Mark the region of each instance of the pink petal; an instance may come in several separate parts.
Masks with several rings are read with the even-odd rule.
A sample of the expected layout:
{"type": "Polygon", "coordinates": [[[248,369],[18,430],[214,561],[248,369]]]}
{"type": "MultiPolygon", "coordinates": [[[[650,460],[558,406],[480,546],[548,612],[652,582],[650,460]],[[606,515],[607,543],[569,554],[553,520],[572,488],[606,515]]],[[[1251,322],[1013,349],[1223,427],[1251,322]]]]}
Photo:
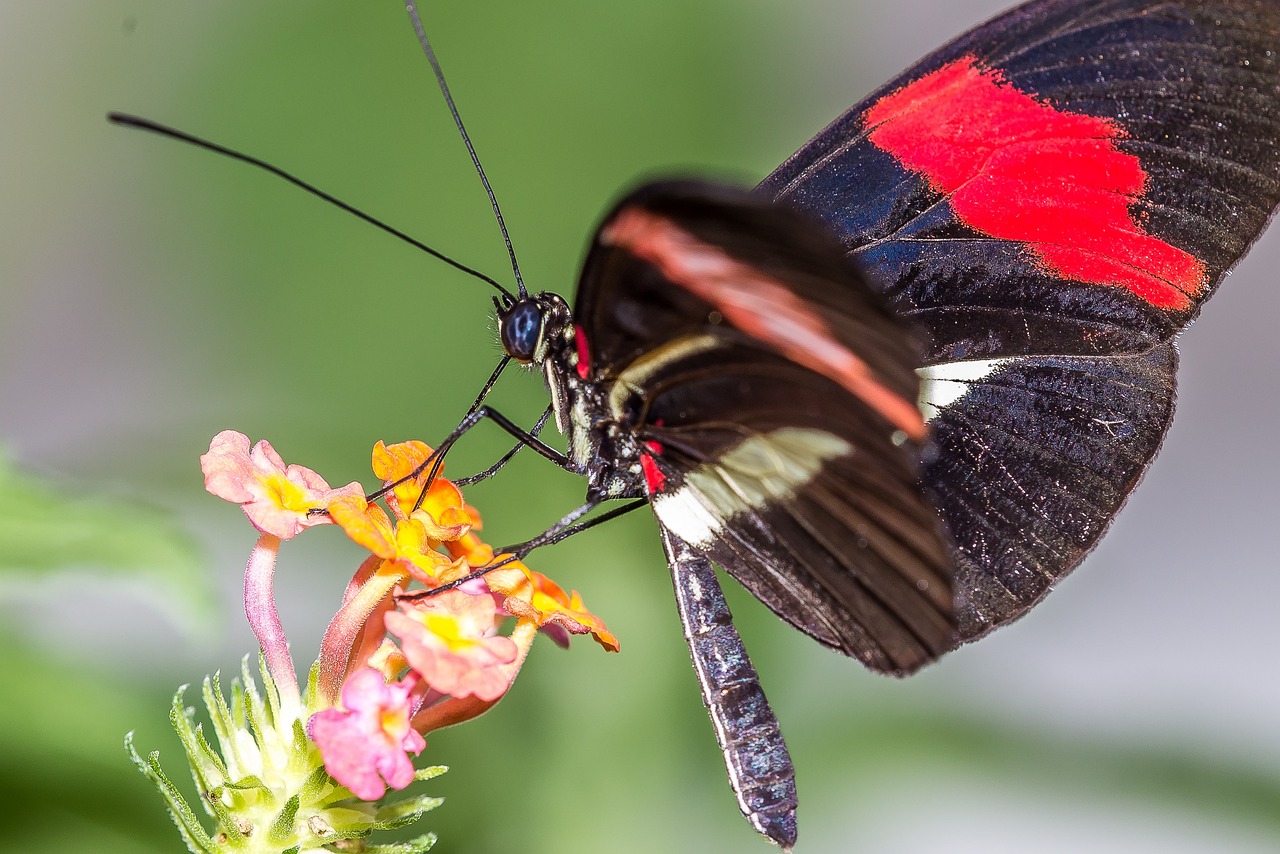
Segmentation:
{"type": "Polygon", "coordinates": [[[388,787],[402,789],[413,781],[415,771],[407,753],[418,754],[425,746],[425,739],[409,726],[411,680],[387,685],[379,672],[371,668],[361,668],[351,675],[341,692],[345,709],[331,708],[313,715],[309,724],[310,735],[319,748],[330,776],[362,800],[371,801],[381,798],[388,787]]]}
{"type": "Polygon", "coordinates": [[[200,460],[207,490],[216,496],[237,503],[252,501],[257,496],[249,488],[250,483],[256,484],[247,435],[228,430],[216,435],[211,442],[208,453],[201,456],[200,460]]]}

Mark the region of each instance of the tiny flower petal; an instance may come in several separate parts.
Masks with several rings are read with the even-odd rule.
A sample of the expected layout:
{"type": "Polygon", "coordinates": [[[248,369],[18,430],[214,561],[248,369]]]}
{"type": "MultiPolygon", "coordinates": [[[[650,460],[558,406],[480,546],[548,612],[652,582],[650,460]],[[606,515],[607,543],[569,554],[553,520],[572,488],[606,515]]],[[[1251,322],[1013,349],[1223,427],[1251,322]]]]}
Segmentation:
{"type": "Polygon", "coordinates": [[[388,514],[377,505],[368,503],[362,495],[342,498],[333,502],[329,508],[329,517],[344,530],[348,537],[382,559],[393,559],[397,553],[395,531],[388,514]]]}
{"type": "Polygon", "coordinates": [[[408,663],[398,647],[388,638],[384,638],[376,651],[367,658],[367,665],[381,672],[386,679],[392,679],[397,675],[401,673],[408,667],[408,663]]]}
{"type": "Polygon", "coordinates": [[[425,462],[433,451],[426,443],[416,440],[405,442],[386,445],[380,441],[375,445],[372,455],[372,468],[375,476],[385,481],[394,481],[407,476],[425,462]]]}
{"type": "Polygon", "coordinates": [[[437,478],[426,493],[417,511],[413,513],[414,518],[427,517],[423,520],[430,535],[438,541],[445,542],[456,540],[466,534],[472,526],[472,520],[458,488],[451,482],[442,478],[437,478]]]}
{"type": "Polygon", "coordinates": [[[379,505],[369,503],[361,496],[340,498],[329,507],[329,515],[347,533],[348,537],[384,560],[398,564],[402,570],[427,585],[437,585],[446,578],[454,562],[436,549],[438,542],[430,537],[423,522],[418,518],[393,520],[379,505]]]}
{"type": "MultiPolygon", "coordinates": [[[[372,455],[372,468],[375,475],[387,484],[406,478],[425,463],[433,450],[425,443],[415,440],[386,446],[381,440],[375,445],[372,455]]],[[[428,467],[412,479],[396,486],[386,495],[387,504],[398,519],[404,519],[416,504],[426,478],[430,471],[428,467]]],[[[442,465],[437,471],[437,476],[443,469],[442,465]]]]}
{"type": "Polygon", "coordinates": [[[373,801],[383,797],[387,786],[401,790],[414,780],[414,769],[408,754],[418,755],[425,747],[425,739],[409,725],[412,712],[410,696],[415,680],[386,684],[381,673],[372,668],[360,668],[349,677],[342,689],[342,709],[335,707],[324,710],[311,717],[309,725],[310,736],[319,748],[329,775],[363,801],[373,801]]]}
{"type": "Polygon", "coordinates": [[[262,532],[288,539],[310,526],[327,522],[327,516],[312,511],[326,509],[330,503],[341,496],[363,494],[356,482],[334,491],[315,471],[297,465],[285,466],[279,455],[265,439],[251,449],[246,435],[233,431],[223,431],[212,439],[208,453],[200,457],[207,490],[217,496],[240,504],[251,522],[262,532]]]}
{"type": "Polygon", "coordinates": [[[502,604],[505,610],[517,617],[535,620],[540,627],[557,626],[572,634],[592,634],[599,644],[609,651],[618,652],[621,645],[601,619],[586,609],[581,597],[576,591],[568,594],[552,580],[536,571],[528,570],[532,593],[527,598],[519,593],[507,597],[502,604]]]}
{"type": "Polygon", "coordinates": [[[499,613],[490,595],[473,596],[455,589],[417,602],[401,602],[402,612],[386,614],[385,621],[388,631],[400,639],[403,652],[413,669],[420,673],[433,690],[456,697],[473,695],[482,700],[495,700],[507,690],[515,673],[505,673],[502,666],[515,661],[518,654],[517,646],[510,638],[492,635],[499,613]]]}
{"type": "MultiPolygon", "coordinates": [[[[446,697],[441,701],[423,705],[412,719],[412,726],[419,732],[425,734],[444,727],[456,725],[479,716],[494,706],[500,698],[485,700],[475,696],[463,697],[446,697]]],[[[500,667],[509,681],[513,681],[528,655],[534,638],[538,631],[534,622],[520,621],[512,632],[511,638],[517,649],[516,659],[500,667]]]]}

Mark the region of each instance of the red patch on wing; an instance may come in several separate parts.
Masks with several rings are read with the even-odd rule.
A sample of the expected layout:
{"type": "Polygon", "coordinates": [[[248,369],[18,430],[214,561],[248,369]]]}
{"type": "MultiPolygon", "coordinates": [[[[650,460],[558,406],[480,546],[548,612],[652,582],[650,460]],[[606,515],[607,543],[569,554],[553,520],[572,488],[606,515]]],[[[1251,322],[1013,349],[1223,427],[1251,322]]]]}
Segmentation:
{"type": "Polygon", "coordinates": [[[578,361],[576,367],[577,373],[581,379],[587,380],[590,370],[590,357],[587,339],[581,325],[574,324],[575,340],[575,344],[578,361]]]}
{"type": "Polygon", "coordinates": [[[1044,270],[1073,281],[1126,288],[1156,308],[1184,311],[1206,287],[1206,268],[1196,257],[1147,233],[1128,209],[1145,191],[1147,176],[1138,157],[1118,150],[1115,143],[1125,132],[1115,121],[1060,110],[1012,87],[997,70],[979,68],[974,57],[960,58],[885,97],[867,111],[865,121],[871,142],[926,178],[934,189],[948,195],[953,212],[970,227],[996,238],[1025,242],[1044,270]]]}
{"type": "Polygon", "coordinates": [[[653,454],[641,452],[640,462],[648,489],[650,494],[656,494],[664,488],[666,480],[666,476],[658,467],[654,459],[654,455],[661,455],[664,446],[655,441],[647,441],[643,444],[653,454]]]}

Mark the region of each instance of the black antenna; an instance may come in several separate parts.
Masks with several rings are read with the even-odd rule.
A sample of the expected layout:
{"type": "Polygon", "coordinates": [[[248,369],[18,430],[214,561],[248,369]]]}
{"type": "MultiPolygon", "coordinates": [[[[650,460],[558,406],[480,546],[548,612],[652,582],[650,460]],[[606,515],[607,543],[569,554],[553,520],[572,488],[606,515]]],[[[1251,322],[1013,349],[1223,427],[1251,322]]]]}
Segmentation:
{"type": "MultiPolygon", "coordinates": [[[[112,112],[107,117],[110,122],[151,132],[197,146],[265,170],[343,210],[348,212],[457,269],[494,287],[509,301],[514,300],[509,291],[494,279],[443,254],[418,240],[279,168],[262,160],[164,125],[132,115],[112,112]]],[[[521,285],[520,292],[522,296],[526,293],[521,285]]]]}
{"type": "Polygon", "coordinates": [[[509,234],[494,192],[483,169],[474,147],[471,142],[449,90],[441,66],[429,42],[415,4],[410,2],[406,7],[419,41],[432,67],[441,91],[488,196],[495,216],[507,248],[519,294],[522,298],[527,295],[509,234]]]}

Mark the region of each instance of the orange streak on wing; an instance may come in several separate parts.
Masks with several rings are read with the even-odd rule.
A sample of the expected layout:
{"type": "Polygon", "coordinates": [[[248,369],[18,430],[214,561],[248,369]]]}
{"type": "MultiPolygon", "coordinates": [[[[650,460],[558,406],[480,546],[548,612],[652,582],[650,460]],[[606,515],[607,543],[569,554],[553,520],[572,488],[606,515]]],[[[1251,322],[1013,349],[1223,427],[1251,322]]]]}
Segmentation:
{"type": "Polygon", "coordinates": [[[621,211],[600,233],[603,243],[622,247],[658,267],[665,277],[714,306],[733,326],[770,346],[789,359],[839,383],[913,440],[922,441],[928,429],[918,408],[882,384],[865,362],[837,340],[831,329],[815,311],[778,280],[734,259],[717,247],[701,241],[668,220],[633,207],[621,211]]]}

